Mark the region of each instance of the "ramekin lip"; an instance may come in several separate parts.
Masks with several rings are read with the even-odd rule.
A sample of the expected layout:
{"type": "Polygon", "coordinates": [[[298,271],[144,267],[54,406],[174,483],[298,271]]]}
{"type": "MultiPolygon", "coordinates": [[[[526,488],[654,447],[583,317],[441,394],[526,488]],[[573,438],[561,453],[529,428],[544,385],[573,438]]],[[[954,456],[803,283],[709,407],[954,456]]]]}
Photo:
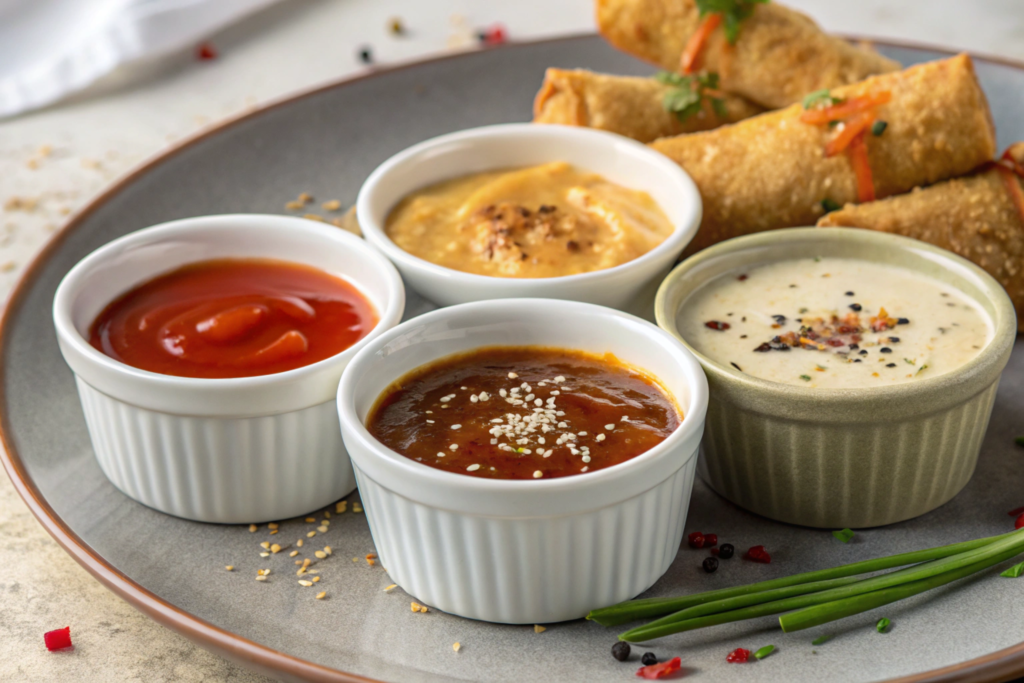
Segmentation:
{"type": "MultiPolygon", "coordinates": [[[[354,397],[355,385],[360,381],[362,367],[372,361],[378,350],[417,324],[427,324],[477,308],[493,305],[494,301],[476,301],[438,309],[419,316],[389,330],[359,351],[346,370],[339,385],[337,398],[341,425],[347,436],[357,437],[363,447],[387,465],[424,482],[459,487],[467,491],[503,494],[542,490],[554,493],[603,485],[607,480],[631,476],[635,470],[669,456],[671,450],[702,432],[709,398],[706,376],[691,352],[665,331],[650,323],[627,313],[598,305],[567,300],[522,297],[501,300],[503,306],[533,306],[581,308],[593,314],[606,316],[638,324],[649,333],[648,339],[660,344],[684,367],[691,398],[689,408],[684,410],[682,422],[666,439],[649,450],[627,461],[598,471],[550,479],[523,480],[487,479],[454,473],[424,465],[387,448],[373,437],[356,413],[354,397]]],[[[359,468],[359,455],[351,456],[361,449],[347,448],[355,466],[359,468]]],[[[436,356],[439,360],[450,354],[436,356]]],[[[378,394],[387,388],[379,387],[378,394]]]]}
{"type": "MultiPolygon", "coordinates": [[[[416,144],[393,155],[377,167],[361,186],[356,203],[357,219],[366,238],[399,266],[415,270],[422,275],[461,283],[467,286],[504,284],[521,291],[530,288],[538,290],[550,286],[600,282],[625,273],[656,267],[656,261],[667,252],[682,250],[695,236],[701,221],[703,206],[698,189],[690,176],[677,164],[658,152],[634,140],[601,130],[556,124],[506,123],[471,128],[434,137],[416,144]],[[643,155],[646,161],[658,167],[679,184],[681,189],[680,202],[690,202],[688,225],[676,225],[672,234],[656,247],[636,258],[614,267],[577,274],[544,278],[505,278],[464,272],[438,265],[407,252],[393,242],[371,214],[370,204],[382,181],[404,165],[426,163],[420,157],[435,149],[458,142],[517,135],[536,136],[540,138],[561,136],[588,138],[596,144],[625,147],[643,155]]],[[[493,168],[508,167],[498,163],[493,168]]]]}
{"type": "Polygon", "coordinates": [[[673,269],[658,288],[654,308],[658,326],[683,343],[695,356],[705,370],[724,382],[765,395],[785,396],[787,400],[804,401],[809,399],[833,405],[897,399],[906,400],[933,394],[944,387],[985,372],[1012,347],[1016,334],[1016,317],[1013,305],[1002,286],[990,275],[974,263],[949,251],[909,237],[863,229],[844,227],[794,227],[755,233],[726,240],[694,254],[673,269]],[[716,361],[701,353],[682,337],[675,322],[676,310],[669,310],[669,297],[678,280],[701,263],[717,257],[779,242],[813,240],[848,240],[881,244],[910,253],[928,253],[966,271],[983,283],[983,289],[994,294],[987,297],[996,313],[992,318],[993,336],[978,355],[963,365],[948,372],[916,382],[878,387],[848,388],[816,388],[785,384],[751,376],[716,361]]]}
{"type": "MultiPolygon", "coordinates": [[[[73,266],[59,283],[53,302],[53,321],[60,340],[72,346],[82,359],[103,372],[153,384],[154,389],[167,388],[205,390],[238,391],[305,379],[337,365],[349,362],[363,345],[398,323],[403,315],[405,300],[404,285],[399,274],[390,261],[359,237],[339,228],[326,226],[300,217],[252,213],[202,215],[168,221],[137,230],[117,238],[92,251],[73,266]],[[157,242],[194,229],[201,224],[207,227],[227,227],[254,220],[284,223],[289,232],[302,231],[329,240],[339,240],[360,251],[366,258],[374,260],[389,283],[385,309],[378,312],[378,322],[367,335],[345,350],[315,363],[284,372],[237,378],[197,378],[161,374],[133,367],[108,356],[94,348],[72,322],[72,303],[78,292],[79,280],[118,250],[157,242]]],[[[353,279],[345,278],[362,291],[361,285],[353,279]]]]}

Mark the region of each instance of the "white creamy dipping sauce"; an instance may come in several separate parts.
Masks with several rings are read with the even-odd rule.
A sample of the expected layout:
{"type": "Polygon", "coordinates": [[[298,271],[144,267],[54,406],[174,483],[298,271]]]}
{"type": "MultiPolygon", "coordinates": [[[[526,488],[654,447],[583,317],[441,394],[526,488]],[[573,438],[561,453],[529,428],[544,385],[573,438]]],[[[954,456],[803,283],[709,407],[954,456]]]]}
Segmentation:
{"type": "Polygon", "coordinates": [[[833,388],[864,388],[912,382],[950,372],[975,358],[993,335],[992,322],[977,303],[958,290],[935,279],[904,268],[854,259],[824,258],[781,261],[723,275],[703,285],[682,304],[676,318],[681,335],[694,349],[711,359],[758,378],[798,386],[833,388]]]}

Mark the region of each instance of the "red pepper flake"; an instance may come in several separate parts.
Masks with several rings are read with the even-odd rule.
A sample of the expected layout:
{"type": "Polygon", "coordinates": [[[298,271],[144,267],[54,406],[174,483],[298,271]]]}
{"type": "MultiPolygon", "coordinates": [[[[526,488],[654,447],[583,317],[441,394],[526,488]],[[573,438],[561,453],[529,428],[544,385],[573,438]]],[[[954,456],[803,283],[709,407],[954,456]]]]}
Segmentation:
{"type": "Polygon", "coordinates": [[[716,547],[712,547],[709,552],[710,552],[712,556],[719,556],[720,550],[716,547]]]}
{"type": "Polygon", "coordinates": [[[505,28],[500,24],[496,24],[491,27],[478,32],[478,38],[480,42],[487,46],[495,46],[503,44],[507,41],[507,33],[505,28]]]}
{"type": "Polygon", "coordinates": [[[742,274],[737,277],[738,282],[739,281],[743,281],[747,280],[749,276],[746,274],[742,274]]]}
{"type": "Polygon", "coordinates": [[[676,672],[681,669],[681,657],[677,657],[665,662],[642,667],[637,670],[636,676],[650,680],[660,679],[676,672]]]}
{"type": "Polygon", "coordinates": [[[46,646],[49,651],[56,651],[72,647],[72,643],[70,635],[70,626],[64,628],[44,633],[44,641],[46,646]]]}
{"type": "Polygon", "coordinates": [[[1014,517],[1021,515],[1019,514],[1024,514],[1024,507],[1020,507],[1013,510],[1008,513],[1009,516],[1014,517]]]}
{"type": "Polygon", "coordinates": [[[706,322],[705,325],[708,328],[713,330],[722,331],[730,329],[731,325],[725,322],[711,320],[706,322]]]}
{"type": "Polygon", "coordinates": [[[712,547],[718,545],[718,539],[716,534],[704,534],[704,547],[712,547]]]}
{"type": "Polygon", "coordinates": [[[202,43],[197,48],[196,55],[199,60],[208,61],[216,59],[218,54],[214,47],[208,43],[202,43]]]}
{"type": "Polygon", "coordinates": [[[765,549],[763,545],[758,545],[750,548],[747,552],[746,557],[747,559],[755,562],[767,564],[771,563],[771,558],[769,554],[765,549]]]}
{"type": "Polygon", "coordinates": [[[727,655],[726,661],[730,663],[748,663],[751,654],[750,650],[742,648],[738,648],[727,655]]]}
{"type": "Polygon", "coordinates": [[[1024,514],[1022,514],[1016,519],[1015,524],[1015,529],[1019,529],[1024,528],[1024,514]]]}
{"type": "Polygon", "coordinates": [[[704,536],[701,532],[693,532],[688,535],[688,542],[690,547],[698,549],[703,548],[706,540],[704,536]]]}

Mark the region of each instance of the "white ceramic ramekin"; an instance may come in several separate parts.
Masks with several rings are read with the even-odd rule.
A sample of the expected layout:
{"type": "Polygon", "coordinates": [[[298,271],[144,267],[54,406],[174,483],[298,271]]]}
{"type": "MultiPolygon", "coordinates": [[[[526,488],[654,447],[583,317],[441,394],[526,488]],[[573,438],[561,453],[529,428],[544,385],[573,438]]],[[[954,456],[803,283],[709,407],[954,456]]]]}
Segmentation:
{"type": "Polygon", "coordinates": [[[706,379],[694,357],[677,340],[645,321],[611,309],[575,302],[535,299],[517,299],[498,302],[479,302],[441,309],[406,322],[371,342],[353,359],[339,386],[338,406],[343,434],[353,465],[378,555],[394,581],[425,604],[465,617],[504,623],[545,623],[580,618],[590,610],[632,598],[652,585],[668,568],[679,548],[695,474],[696,459],[708,400],[706,379]],[[656,376],[685,413],[681,426],[661,444],[628,462],[596,472],[548,480],[492,480],[451,473],[423,465],[386,448],[371,436],[363,424],[380,393],[397,379],[424,364],[452,354],[493,345],[542,345],[611,354],[656,376]]]}
{"type": "Polygon", "coordinates": [[[238,214],[191,218],[154,226],[116,239],[83,259],[65,276],[55,295],[53,313],[60,349],[75,376],[93,447],[103,472],[124,494],[160,511],[197,521],[231,523],[255,522],[293,517],[323,506],[351,492],[356,484],[342,441],[333,400],[342,371],[359,350],[399,322],[404,309],[404,289],[398,273],[384,257],[358,237],[344,231],[307,220],[283,216],[238,214]],[[88,343],[88,328],[103,308],[120,294],[157,275],[189,263],[216,258],[272,258],[313,266],[352,282],[374,304],[381,319],[369,335],[344,352],[314,364],[279,374],[231,379],[202,379],[162,375],[127,366],[101,353],[88,343]]]}
{"type": "Polygon", "coordinates": [[[628,305],[646,284],[664,275],[696,233],[701,220],[702,206],[699,192],[689,176],[678,165],[648,147],[627,138],[597,130],[557,125],[503,124],[467,130],[427,140],[388,159],[372,173],[361,188],[357,202],[357,218],[366,239],[396,264],[406,281],[422,295],[442,306],[498,298],[536,297],[564,299],[622,308],[628,305]],[[535,165],[562,160],[628,187],[648,192],[675,226],[675,231],[659,246],[639,258],[613,268],[569,276],[527,279],[492,277],[460,272],[427,261],[402,250],[385,234],[384,225],[389,212],[406,195],[425,186],[451,178],[477,172],[535,165]]]}

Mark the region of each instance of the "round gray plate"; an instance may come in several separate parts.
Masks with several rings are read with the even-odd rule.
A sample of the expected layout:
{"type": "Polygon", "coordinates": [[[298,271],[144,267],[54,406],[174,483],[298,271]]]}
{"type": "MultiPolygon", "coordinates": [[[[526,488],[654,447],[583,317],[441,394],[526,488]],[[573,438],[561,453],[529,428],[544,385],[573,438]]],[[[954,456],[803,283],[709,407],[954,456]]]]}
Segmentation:
{"type": "MultiPolygon", "coordinates": [[[[580,67],[625,74],[648,74],[651,69],[611,49],[594,36],[507,47],[433,61],[343,83],[301,96],[233,122],[176,149],[115,186],[70,225],[27,274],[7,311],[0,338],[3,370],[0,412],[8,472],[34,512],[63,546],[105,584],[150,615],[213,650],[280,677],[325,680],[450,681],[632,680],[638,657],[623,665],[608,656],[615,632],[585,621],[551,625],[546,632],[470,621],[441,613],[413,614],[401,589],[385,592],[389,576],[361,559],[373,546],[363,514],[335,515],[328,532],[308,541],[305,551],[330,543],[335,554],[318,565],[323,578],[317,589],[299,587],[287,552],[261,559],[259,541],[293,544],[313,526],[298,520],[282,523],[280,534],[184,521],[149,510],[119,493],[104,477],[94,460],[71,374],[60,357],[49,316],[56,284],[77,260],[109,240],[151,224],[194,215],[234,212],[283,212],[284,203],[303,191],[351,204],[363,179],[377,164],[408,145],[442,133],[483,124],[529,120],[532,100],[547,66],[580,67]],[[273,569],[267,582],[254,582],[257,568],[273,569]],[[322,588],[330,597],[318,602],[313,595],[322,588]]],[[[913,675],[916,680],[1006,680],[1024,672],[1024,580],[1007,580],[994,571],[918,598],[808,632],[782,634],[771,618],[666,638],[649,646],[661,657],[680,655],[688,672],[706,681],[741,675],[745,681],[866,681],[913,675]],[[777,645],[770,659],[738,668],[724,662],[729,650],[777,645]],[[880,636],[873,625],[882,615],[893,620],[892,632],[880,636]],[[828,631],[836,637],[817,648],[809,641],[828,631]],[[945,667],[958,667],[942,674],[920,674],[945,667]]],[[[886,528],[863,531],[847,546],[825,532],[793,527],[758,518],[724,501],[697,482],[686,529],[714,532],[740,549],[761,543],[772,551],[771,566],[730,559],[712,576],[699,569],[705,553],[685,548],[649,596],[716,588],[1007,531],[1013,524],[1006,511],[1024,504],[1024,452],[1012,442],[1024,429],[1024,350],[1019,342],[1002,383],[977,471],[968,487],[953,501],[923,518],[886,528]]],[[[980,59],[976,64],[994,111],[1001,147],[1024,136],[1024,69],[980,59]]],[[[881,46],[883,52],[907,64],[946,56],[930,50],[881,46]]],[[[426,311],[431,305],[413,298],[408,315],[426,311]]]]}

